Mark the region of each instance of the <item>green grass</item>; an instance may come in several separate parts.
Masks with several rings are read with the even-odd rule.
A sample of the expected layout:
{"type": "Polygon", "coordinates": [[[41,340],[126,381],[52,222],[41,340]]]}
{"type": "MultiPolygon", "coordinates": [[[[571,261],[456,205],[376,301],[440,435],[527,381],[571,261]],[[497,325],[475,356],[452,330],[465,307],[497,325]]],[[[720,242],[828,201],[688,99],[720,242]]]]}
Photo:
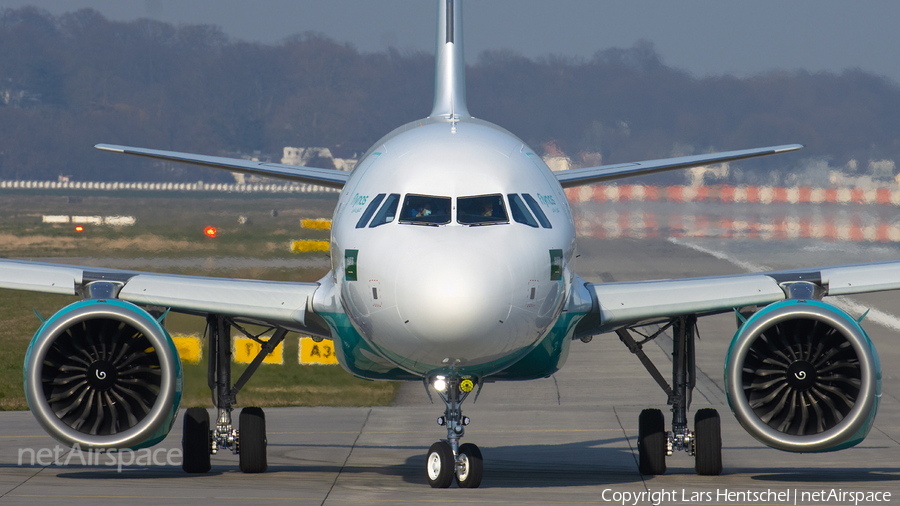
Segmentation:
{"type": "Polygon", "coordinates": [[[9,290],[0,290],[0,410],[16,410],[27,409],[24,392],[23,377],[23,366],[25,353],[33,335],[40,326],[41,322],[32,310],[36,310],[46,318],[61,308],[79,299],[74,297],[9,290]]]}
{"type": "Polygon", "coordinates": [[[289,251],[288,241],[303,239],[328,240],[328,230],[309,230],[299,227],[302,218],[330,218],[336,200],[319,197],[310,200],[300,197],[278,199],[204,198],[197,199],[175,198],[140,198],[87,197],[71,205],[64,197],[5,195],[0,200],[0,255],[7,257],[113,256],[122,258],[200,256],[250,256],[256,258],[289,258],[297,256],[289,251]],[[86,225],[83,232],[77,233],[73,224],[44,224],[41,219],[44,214],[79,216],[103,216],[120,215],[135,216],[136,225],[124,227],[86,225]],[[218,232],[216,239],[208,239],[203,232],[206,226],[215,226],[218,232]],[[249,219],[249,223],[243,225],[238,222],[241,215],[249,219]]]}
{"type": "MultiPolygon", "coordinates": [[[[299,220],[307,218],[330,218],[337,195],[275,198],[255,196],[251,198],[201,195],[199,199],[177,194],[158,197],[136,193],[126,197],[88,196],[73,204],[65,196],[6,194],[0,200],[0,257],[25,258],[71,257],[84,258],[188,258],[201,260],[194,267],[145,269],[168,273],[288,281],[315,281],[328,273],[327,253],[294,254],[289,251],[288,241],[302,239],[328,240],[328,231],[301,229],[299,220]],[[73,225],[51,225],[40,223],[43,214],[99,216],[135,215],[137,225],[130,227],[87,226],[84,233],[75,233],[73,225]],[[208,257],[246,257],[259,259],[304,258],[313,260],[308,267],[296,268],[246,267],[227,268],[208,268],[202,259],[208,257]],[[207,225],[217,226],[218,234],[215,239],[207,239],[202,232],[207,225]],[[249,216],[250,224],[238,225],[238,216],[249,216]]],[[[390,404],[396,395],[399,383],[365,381],[353,377],[338,366],[304,366],[297,363],[298,334],[289,334],[284,342],[284,365],[262,365],[238,396],[239,406],[365,406],[390,404]]],[[[0,410],[27,409],[22,382],[24,353],[40,322],[32,309],[47,317],[78,298],[0,289],[0,410]]],[[[207,380],[206,343],[200,364],[184,364],[184,406],[212,406],[207,380]]],[[[170,332],[203,334],[205,319],[172,313],[165,322],[170,332]]],[[[247,366],[234,363],[231,380],[236,381],[247,366]]]]}

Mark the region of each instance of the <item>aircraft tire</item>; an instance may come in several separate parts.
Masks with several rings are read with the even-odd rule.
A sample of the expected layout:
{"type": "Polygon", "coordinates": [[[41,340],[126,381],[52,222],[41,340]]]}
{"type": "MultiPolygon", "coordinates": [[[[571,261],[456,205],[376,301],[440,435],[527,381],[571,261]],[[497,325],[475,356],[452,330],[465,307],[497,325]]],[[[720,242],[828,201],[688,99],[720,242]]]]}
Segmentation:
{"type": "Polygon", "coordinates": [[[266,449],[267,445],[265,416],[263,410],[258,407],[248,407],[242,409],[239,420],[239,466],[241,471],[245,473],[264,473],[267,469],[267,458],[266,449]]]}
{"type": "Polygon", "coordinates": [[[483,459],[480,450],[475,444],[467,443],[461,445],[459,451],[462,464],[456,473],[456,480],[460,488],[476,488],[480,486],[483,474],[483,459]]]}
{"type": "Polygon", "coordinates": [[[426,473],[429,483],[432,488],[448,488],[454,479],[455,471],[455,462],[451,447],[448,443],[441,441],[433,444],[430,448],[427,455],[426,473]]]}
{"type": "Polygon", "coordinates": [[[642,475],[661,475],[666,473],[666,447],[667,439],[664,416],[659,409],[644,409],[639,416],[638,450],[639,454],[639,470],[642,475]]]}
{"type": "Polygon", "coordinates": [[[209,414],[205,408],[193,407],[186,410],[183,425],[182,448],[183,452],[182,467],[186,473],[206,473],[211,469],[210,454],[209,414]]]}
{"type": "Polygon", "coordinates": [[[722,445],[720,419],[718,412],[714,409],[699,409],[695,415],[695,438],[694,442],[695,462],[695,470],[698,475],[707,475],[711,476],[720,475],[723,469],[721,449],[722,445]]]}

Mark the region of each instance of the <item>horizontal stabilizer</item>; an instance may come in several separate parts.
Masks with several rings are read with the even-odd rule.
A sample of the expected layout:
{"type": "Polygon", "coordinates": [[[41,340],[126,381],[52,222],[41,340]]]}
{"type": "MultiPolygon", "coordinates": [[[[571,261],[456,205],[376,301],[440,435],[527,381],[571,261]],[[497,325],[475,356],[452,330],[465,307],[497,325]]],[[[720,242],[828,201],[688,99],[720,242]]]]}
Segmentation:
{"type": "Polygon", "coordinates": [[[574,169],[554,173],[560,183],[564,188],[609,181],[630,177],[712,164],[739,160],[800,150],[804,146],[797,144],[787,145],[681,157],[611,165],[574,169]]]}
{"type": "Polygon", "coordinates": [[[331,169],[304,167],[237,159],[140,148],[115,145],[99,144],[94,147],[105,151],[132,155],[202,166],[265,177],[275,178],[341,189],[350,177],[350,172],[331,169]]]}

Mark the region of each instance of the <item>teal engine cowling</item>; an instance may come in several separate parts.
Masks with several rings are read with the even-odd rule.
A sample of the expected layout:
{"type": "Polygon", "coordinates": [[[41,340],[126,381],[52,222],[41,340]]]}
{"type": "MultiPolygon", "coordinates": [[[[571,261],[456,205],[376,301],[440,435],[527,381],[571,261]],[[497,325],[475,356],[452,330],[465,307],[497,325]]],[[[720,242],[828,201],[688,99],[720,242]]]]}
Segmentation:
{"type": "Polygon", "coordinates": [[[821,301],[792,299],[771,304],[754,313],[738,330],[728,352],[725,371],[726,392],[731,409],[742,426],[760,442],[777,449],[795,452],[817,452],[838,450],[854,446],[863,440],[873,425],[881,390],[881,372],[877,353],[870,339],[856,321],[841,309],[821,301]]]}
{"type": "Polygon", "coordinates": [[[25,392],[30,409],[45,430],[62,444],[89,449],[136,449],[154,445],[164,438],[173,425],[181,399],[183,380],[181,363],[173,339],[154,317],[136,305],[118,300],[91,299],[76,302],[58,311],[38,329],[28,349],[24,366],[25,392]]]}

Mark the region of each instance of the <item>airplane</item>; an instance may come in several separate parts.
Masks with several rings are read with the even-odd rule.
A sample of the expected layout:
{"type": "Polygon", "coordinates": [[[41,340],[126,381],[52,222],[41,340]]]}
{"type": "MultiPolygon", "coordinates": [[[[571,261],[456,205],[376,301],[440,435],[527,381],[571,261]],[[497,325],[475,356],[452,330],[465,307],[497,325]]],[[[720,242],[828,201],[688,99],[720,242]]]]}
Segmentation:
{"type": "Polygon", "coordinates": [[[689,425],[690,396],[695,382],[694,350],[697,318],[734,312],[738,327],[723,367],[730,409],[743,427],[761,443],[788,452],[825,452],[858,445],[872,427],[882,389],[878,354],[858,319],[822,299],[826,296],[899,289],[900,261],[724,276],[632,282],[587,283],[575,273],[576,230],[564,188],[794,151],[803,147],[796,144],[552,172],[531,147],[503,128],[471,116],[466,103],[461,0],[438,0],[434,109],[426,118],[398,127],[374,144],[350,172],[102,144],[100,150],[340,188],[330,237],[331,270],[315,284],[200,277],[8,260],[0,260],[0,288],[78,295],[82,298],[43,321],[29,346],[23,370],[28,404],[41,427],[63,444],[103,450],[149,447],[162,441],[175,423],[181,399],[182,377],[180,358],[163,322],[169,311],[206,317],[210,383],[217,414],[212,421],[206,408],[188,407],[183,418],[183,470],[189,473],[209,472],[213,453],[228,450],[238,454],[241,472],[255,473],[267,471],[265,416],[260,408],[246,407],[233,419],[237,395],[264,358],[291,331],[332,341],[341,367],[359,378],[420,382],[442,400],[445,410],[437,420],[447,436],[428,448],[425,471],[431,487],[478,488],[483,478],[483,455],[476,444],[460,442],[470,421],[461,406],[488,383],[546,378],[562,368],[574,340],[615,333],[667,394],[673,417],[668,431],[661,409],[645,409],[638,418],[639,471],[647,476],[666,473],[666,458],[679,450],[693,457],[698,475],[719,475],[722,471],[720,415],[713,409],[699,409],[689,425]],[[232,381],[230,350],[233,330],[261,343],[261,352],[241,377],[232,381]],[[642,346],[667,330],[673,337],[672,384],[643,353],[642,346]],[[249,331],[248,324],[270,328],[271,338],[249,331]]]}

